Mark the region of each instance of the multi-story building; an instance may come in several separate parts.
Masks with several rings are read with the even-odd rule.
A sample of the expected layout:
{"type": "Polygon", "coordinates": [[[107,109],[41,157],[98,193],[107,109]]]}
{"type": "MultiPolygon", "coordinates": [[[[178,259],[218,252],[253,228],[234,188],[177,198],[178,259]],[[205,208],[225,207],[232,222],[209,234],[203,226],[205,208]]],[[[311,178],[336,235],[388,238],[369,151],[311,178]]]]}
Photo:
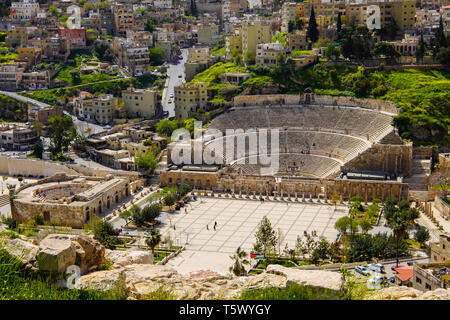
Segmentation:
{"type": "Polygon", "coordinates": [[[133,41],[114,41],[114,52],[116,52],[119,66],[124,67],[133,75],[140,75],[145,74],[149,72],[150,61],[149,50],[147,46],[141,46],[137,44],[133,41]]]}
{"type": "Polygon", "coordinates": [[[284,2],[282,6],[281,13],[282,18],[281,27],[281,32],[289,32],[289,24],[295,21],[295,20],[297,16],[297,3],[284,2]]]}
{"type": "Polygon", "coordinates": [[[430,9],[438,9],[439,7],[446,6],[450,5],[450,0],[420,0],[420,4],[421,8],[430,9]]]}
{"type": "Polygon", "coordinates": [[[171,0],[154,0],[153,2],[153,6],[158,9],[168,9],[172,8],[173,4],[173,1],[171,0]]]}
{"type": "Polygon", "coordinates": [[[430,244],[430,262],[433,263],[441,263],[450,260],[450,234],[441,234],[439,240],[439,242],[433,243],[430,244]]]}
{"type": "Polygon", "coordinates": [[[244,23],[241,30],[242,40],[242,54],[244,55],[248,51],[255,57],[256,55],[257,45],[263,43],[270,43],[271,39],[270,26],[261,22],[254,22],[252,23],[244,23]]]}
{"type": "Polygon", "coordinates": [[[189,117],[189,112],[198,110],[196,108],[202,107],[206,104],[208,99],[206,83],[200,82],[196,82],[198,83],[185,84],[178,86],[174,88],[175,94],[175,114],[178,119],[185,119],[189,117]]]}
{"type": "Polygon", "coordinates": [[[31,90],[48,89],[53,87],[53,82],[51,78],[49,70],[42,70],[44,71],[34,72],[24,72],[22,75],[22,79],[20,85],[20,87],[27,90],[31,90]]]}
{"type": "Polygon", "coordinates": [[[219,31],[219,26],[215,24],[209,24],[207,25],[202,25],[198,26],[197,33],[197,43],[209,45],[216,44],[221,38],[219,31]]]}
{"type": "Polygon", "coordinates": [[[18,54],[18,58],[21,60],[26,60],[30,61],[30,64],[33,65],[39,62],[40,61],[42,52],[40,48],[32,47],[21,47],[23,48],[18,48],[17,52],[18,54]]]}
{"type": "Polygon", "coordinates": [[[42,45],[43,47],[42,60],[47,61],[57,61],[66,62],[69,55],[71,51],[71,47],[70,40],[64,37],[52,37],[44,40],[42,45]]]}
{"type": "Polygon", "coordinates": [[[114,10],[115,32],[117,36],[125,37],[126,35],[126,31],[134,28],[134,12],[132,8],[131,7],[127,7],[122,4],[116,4],[114,10]]]}
{"type": "Polygon", "coordinates": [[[8,124],[0,126],[0,143],[1,147],[7,150],[17,150],[19,151],[30,150],[34,144],[35,144],[39,141],[39,137],[36,130],[29,126],[24,127],[20,127],[15,125],[9,125],[8,124]]]}
{"type": "Polygon", "coordinates": [[[48,119],[55,116],[62,116],[63,114],[63,108],[59,106],[55,106],[39,107],[36,106],[31,104],[28,104],[28,120],[30,123],[35,122],[40,122],[44,124],[48,124],[48,119]]]}
{"type": "Polygon", "coordinates": [[[17,91],[22,80],[22,75],[24,70],[17,64],[6,64],[4,65],[0,65],[0,87],[2,90],[13,91],[17,91]]]}
{"type": "Polygon", "coordinates": [[[306,35],[306,31],[298,31],[298,30],[294,33],[287,33],[286,38],[285,47],[287,51],[302,50],[308,49],[307,48],[308,44],[306,35]]]}
{"type": "Polygon", "coordinates": [[[419,41],[419,37],[410,37],[407,39],[402,39],[401,41],[397,41],[389,42],[389,43],[393,44],[397,52],[398,52],[402,55],[407,56],[415,56],[415,55],[419,41]]]}
{"type": "Polygon", "coordinates": [[[277,59],[280,54],[284,53],[284,49],[281,43],[276,42],[278,43],[270,43],[258,44],[256,52],[256,64],[262,64],[269,67],[274,67],[278,65],[278,59],[277,59]]]}
{"type": "Polygon", "coordinates": [[[126,112],[128,118],[140,118],[151,119],[155,116],[158,111],[158,91],[149,89],[136,89],[131,87],[126,90],[122,91],[122,98],[126,112]]]}
{"type": "Polygon", "coordinates": [[[86,30],[84,29],[60,29],[59,28],[58,33],[61,37],[65,37],[69,39],[70,40],[71,48],[75,49],[84,48],[86,47],[86,30]]]}
{"type": "Polygon", "coordinates": [[[345,14],[348,20],[353,16],[354,16],[359,24],[364,24],[365,26],[368,16],[368,12],[367,8],[372,5],[376,5],[380,8],[381,26],[388,25],[394,21],[401,31],[414,29],[415,25],[416,6],[415,8],[416,1],[412,0],[397,0],[381,2],[370,0],[372,1],[368,1],[353,3],[346,3],[345,14]]]}
{"type": "Polygon", "coordinates": [[[37,0],[23,0],[20,2],[12,2],[11,5],[11,18],[14,20],[30,20],[36,17],[38,12],[41,9],[37,0]]]}
{"type": "Polygon", "coordinates": [[[446,265],[442,264],[431,263],[429,264],[414,264],[413,269],[413,273],[412,284],[413,288],[423,291],[434,290],[440,288],[450,288],[450,269],[446,263],[446,265]]]}
{"type": "Polygon", "coordinates": [[[25,27],[14,27],[14,26],[7,30],[7,35],[5,41],[5,43],[7,47],[13,47],[17,46],[22,45],[22,46],[26,44],[28,40],[28,35],[27,28],[25,27]]]}
{"type": "Polygon", "coordinates": [[[240,55],[242,51],[242,36],[239,34],[235,35],[232,35],[226,36],[226,58],[229,59],[231,58],[231,55],[233,51],[237,51],[240,55]]]}
{"type": "Polygon", "coordinates": [[[117,100],[113,96],[114,95],[107,95],[100,95],[91,99],[83,100],[81,108],[79,110],[79,115],[83,117],[86,121],[103,124],[107,124],[112,122],[114,118],[114,113],[116,108],[117,100]]]}

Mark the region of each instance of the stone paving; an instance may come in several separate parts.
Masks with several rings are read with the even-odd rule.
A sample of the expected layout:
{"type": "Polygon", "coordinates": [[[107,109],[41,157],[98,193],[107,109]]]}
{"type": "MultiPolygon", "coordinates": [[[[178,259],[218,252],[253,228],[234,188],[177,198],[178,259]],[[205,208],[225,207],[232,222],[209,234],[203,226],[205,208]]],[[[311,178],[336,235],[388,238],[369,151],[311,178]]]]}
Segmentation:
{"type": "Polygon", "coordinates": [[[297,235],[303,236],[304,229],[310,234],[314,229],[317,234],[316,240],[322,235],[330,241],[335,241],[338,233],[334,228],[335,221],[345,215],[348,210],[347,206],[339,205],[335,209],[334,205],[315,203],[304,203],[273,201],[244,200],[201,197],[188,208],[186,214],[184,208],[172,214],[170,220],[166,220],[161,227],[162,236],[169,234],[176,244],[186,246],[187,250],[168,263],[182,273],[198,269],[204,261],[203,269],[210,269],[218,272],[223,271],[224,263],[230,265],[227,257],[235,252],[238,246],[250,253],[255,241],[254,235],[263,216],[267,215],[274,229],[280,228],[285,237],[281,249],[283,251],[286,241],[291,249],[295,246],[297,235]],[[228,261],[219,261],[222,256],[228,261]],[[214,222],[217,222],[216,232],[214,228],[214,222]]]}

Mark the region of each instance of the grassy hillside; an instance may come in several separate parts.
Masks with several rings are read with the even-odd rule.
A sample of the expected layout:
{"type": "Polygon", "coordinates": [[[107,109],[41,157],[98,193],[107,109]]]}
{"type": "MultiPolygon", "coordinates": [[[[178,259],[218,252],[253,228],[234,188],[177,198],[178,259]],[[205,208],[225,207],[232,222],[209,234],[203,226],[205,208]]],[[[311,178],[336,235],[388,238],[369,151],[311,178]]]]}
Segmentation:
{"type": "Polygon", "coordinates": [[[117,292],[111,291],[78,290],[74,290],[63,289],[56,286],[49,280],[35,274],[30,273],[24,270],[20,261],[11,256],[7,251],[0,247],[0,300],[109,300],[126,299],[126,296],[121,295],[117,292]]]}

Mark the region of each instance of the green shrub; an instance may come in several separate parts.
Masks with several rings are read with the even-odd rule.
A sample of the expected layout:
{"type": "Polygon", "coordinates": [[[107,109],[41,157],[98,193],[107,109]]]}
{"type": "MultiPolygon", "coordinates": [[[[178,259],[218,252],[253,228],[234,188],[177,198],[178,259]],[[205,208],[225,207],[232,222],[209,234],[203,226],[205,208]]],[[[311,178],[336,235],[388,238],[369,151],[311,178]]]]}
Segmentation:
{"type": "Polygon", "coordinates": [[[241,294],[240,299],[245,300],[340,300],[339,292],[330,289],[300,285],[291,281],[285,288],[271,287],[260,289],[246,289],[241,294]]]}

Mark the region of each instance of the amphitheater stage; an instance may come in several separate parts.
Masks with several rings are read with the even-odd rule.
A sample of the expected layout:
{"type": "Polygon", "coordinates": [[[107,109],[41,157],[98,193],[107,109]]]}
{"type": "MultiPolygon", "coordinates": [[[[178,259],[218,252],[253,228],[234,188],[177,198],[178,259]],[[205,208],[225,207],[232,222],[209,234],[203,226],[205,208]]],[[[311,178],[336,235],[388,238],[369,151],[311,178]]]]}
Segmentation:
{"type": "Polygon", "coordinates": [[[186,250],[174,259],[170,260],[168,264],[179,272],[184,273],[200,269],[209,269],[221,273],[226,273],[232,262],[229,256],[233,254],[240,245],[248,254],[252,249],[255,239],[254,235],[261,220],[264,216],[268,217],[274,229],[280,228],[285,238],[280,250],[288,243],[289,248],[294,248],[298,234],[304,239],[303,235],[304,229],[310,234],[314,229],[317,234],[316,241],[322,235],[330,241],[335,241],[338,233],[333,226],[337,220],[348,212],[348,207],[343,205],[337,205],[336,210],[333,204],[305,203],[273,201],[265,201],[242,199],[231,199],[200,197],[197,201],[192,203],[192,207],[188,206],[188,210],[186,214],[183,207],[179,212],[170,215],[171,221],[165,220],[160,231],[164,236],[169,234],[176,244],[184,245],[187,240],[186,250]],[[214,222],[217,222],[216,232],[214,228],[214,222]]]}

